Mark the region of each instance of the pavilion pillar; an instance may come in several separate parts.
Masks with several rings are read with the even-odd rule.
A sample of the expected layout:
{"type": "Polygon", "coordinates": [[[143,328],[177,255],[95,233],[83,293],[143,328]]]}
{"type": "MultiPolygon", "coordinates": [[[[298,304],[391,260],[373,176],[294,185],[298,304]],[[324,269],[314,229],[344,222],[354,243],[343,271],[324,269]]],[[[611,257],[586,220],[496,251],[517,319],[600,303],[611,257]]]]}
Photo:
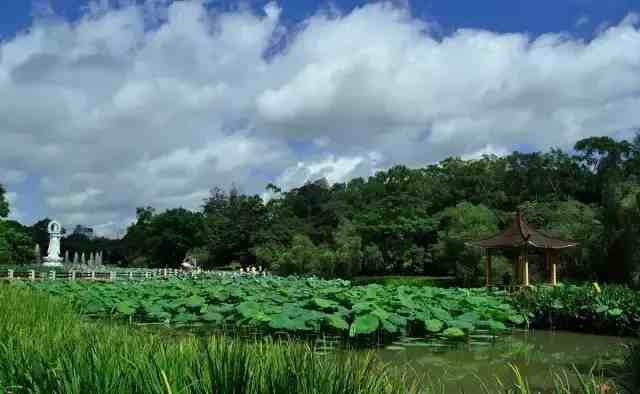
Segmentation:
{"type": "Polygon", "coordinates": [[[528,252],[527,254],[527,252],[525,248],[525,252],[522,257],[523,275],[523,285],[526,286],[530,286],[529,275],[528,252]]]}
{"type": "Polygon", "coordinates": [[[486,270],[485,274],[486,278],[486,287],[490,287],[491,285],[492,280],[491,275],[492,268],[491,255],[491,250],[487,248],[486,265],[485,270],[486,270]]]}
{"type": "Polygon", "coordinates": [[[551,285],[553,286],[557,286],[557,257],[556,253],[551,252],[547,252],[547,258],[549,266],[549,280],[551,285]]]}

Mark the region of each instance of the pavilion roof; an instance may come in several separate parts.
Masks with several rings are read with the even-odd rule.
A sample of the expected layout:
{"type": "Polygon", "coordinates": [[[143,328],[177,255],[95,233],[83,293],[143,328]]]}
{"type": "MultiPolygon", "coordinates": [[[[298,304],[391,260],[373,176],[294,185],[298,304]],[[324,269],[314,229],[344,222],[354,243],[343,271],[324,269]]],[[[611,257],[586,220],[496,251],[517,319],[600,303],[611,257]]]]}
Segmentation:
{"type": "Polygon", "coordinates": [[[520,247],[526,244],[535,248],[546,249],[562,249],[577,246],[577,242],[552,238],[542,234],[526,222],[521,211],[518,211],[513,223],[507,228],[500,233],[487,239],[469,242],[468,244],[488,249],[495,249],[516,247],[520,247]]]}

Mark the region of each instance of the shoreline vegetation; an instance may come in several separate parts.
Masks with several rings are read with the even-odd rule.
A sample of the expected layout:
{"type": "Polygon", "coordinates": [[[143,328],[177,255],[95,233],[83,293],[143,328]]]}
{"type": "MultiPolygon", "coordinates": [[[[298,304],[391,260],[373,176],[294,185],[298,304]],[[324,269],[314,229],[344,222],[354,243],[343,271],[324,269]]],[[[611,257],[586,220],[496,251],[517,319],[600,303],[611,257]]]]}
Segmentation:
{"type": "MultiPolygon", "coordinates": [[[[140,330],[124,324],[101,324],[101,319],[88,319],[78,313],[78,307],[58,296],[16,285],[2,284],[0,288],[0,337],[8,339],[0,346],[0,394],[37,393],[256,393],[423,393],[428,394],[445,392],[438,380],[419,381],[380,363],[371,353],[353,352],[326,355],[301,342],[264,340],[250,341],[218,336],[202,338],[186,336],[168,341],[166,337],[140,330]]],[[[630,347],[625,370],[616,374],[624,377],[617,386],[611,379],[591,374],[581,375],[575,370],[562,370],[548,378],[555,383],[552,393],[575,393],[594,394],[633,393],[638,382],[640,352],[637,347],[630,347]],[[624,391],[625,383],[630,389],[624,391]]],[[[535,393],[519,370],[513,368],[513,381],[500,383],[504,389],[499,393],[528,394],[535,393]]],[[[483,384],[482,393],[493,393],[483,384]]]]}

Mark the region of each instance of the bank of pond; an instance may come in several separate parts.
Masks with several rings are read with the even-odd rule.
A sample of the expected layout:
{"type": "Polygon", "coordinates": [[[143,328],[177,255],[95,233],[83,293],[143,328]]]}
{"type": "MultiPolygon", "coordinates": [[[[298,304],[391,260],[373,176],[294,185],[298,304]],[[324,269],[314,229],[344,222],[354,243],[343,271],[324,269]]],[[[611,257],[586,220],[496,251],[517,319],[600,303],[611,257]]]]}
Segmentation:
{"type": "Polygon", "coordinates": [[[624,287],[590,285],[527,289],[515,293],[497,290],[378,285],[354,286],[348,281],[307,278],[221,278],[214,280],[177,279],[104,283],[86,283],[66,281],[16,282],[0,286],[0,337],[11,339],[0,346],[0,393],[37,392],[98,392],[277,393],[282,392],[345,393],[387,393],[410,392],[435,393],[532,393],[536,392],[581,393],[630,393],[640,385],[640,359],[634,337],[640,323],[638,292],[624,287]],[[553,328],[580,332],[540,330],[536,328],[553,328]]]}

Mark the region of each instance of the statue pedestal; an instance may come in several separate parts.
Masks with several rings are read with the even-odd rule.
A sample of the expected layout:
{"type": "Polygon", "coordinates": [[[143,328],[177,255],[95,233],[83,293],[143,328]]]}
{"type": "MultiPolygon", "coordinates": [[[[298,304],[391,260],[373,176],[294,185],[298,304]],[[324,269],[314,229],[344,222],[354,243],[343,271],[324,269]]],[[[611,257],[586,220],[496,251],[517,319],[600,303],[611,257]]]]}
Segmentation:
{"type": "Polygon", "coordinates": [[[48,256],[43,259],[44,261],[42,265],[48,267],[61,267],[63,266],[62,261],[63,261],[62,258],[49,258],[48,256]]]}

